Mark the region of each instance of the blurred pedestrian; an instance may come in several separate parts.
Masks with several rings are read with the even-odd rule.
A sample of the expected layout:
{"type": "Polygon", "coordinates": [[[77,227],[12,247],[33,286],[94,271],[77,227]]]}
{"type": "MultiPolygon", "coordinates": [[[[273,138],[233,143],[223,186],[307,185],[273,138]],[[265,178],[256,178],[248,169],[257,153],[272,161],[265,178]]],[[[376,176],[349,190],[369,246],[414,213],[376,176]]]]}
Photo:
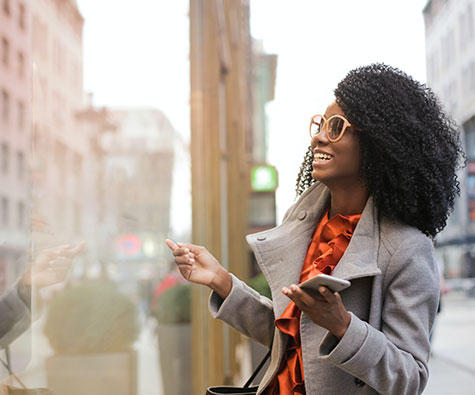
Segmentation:
{"type": "MultiPolygon", "coordinates": [[[[279,227],[246,237],[271,288],[273,300],[262,296],[224,269],[204,247],[167,241],[183,276],[190,281],[211,287],[210,309],[213,316],[223,320],[244,334],[272,349],[270,365],[259,386],[258,394],[395,394],[421,394],[428,380],[429,338],[439,299],[439,277],[431,239],[444,227],[459,190],[456,171],[463,157],[457,128],[444,112],[433,92],[398,69],[382,64],[375,64],[351,70],[335,89],[335,100],[329,104],[324,115],[313,115],[310,126],[311,142],[297,179],[298,200],[287,212],[279,227]],[[321,273],[351,280],[352,286],[338,293],[321,286],[318,293],[305,292],[296,284],[321,273]]],[[[331,61],[331,57],[323,56],[322,61],[331,61]]]]}
{"type": "Polygon", "coordinates": [[[150,306],[153,293],[153,286],[152,279],[148,273],[145,277],[139,278],[138,289],[139,303],[140,309],[144,317],[144,321],[146,321],[150,313],[150,306]]]}

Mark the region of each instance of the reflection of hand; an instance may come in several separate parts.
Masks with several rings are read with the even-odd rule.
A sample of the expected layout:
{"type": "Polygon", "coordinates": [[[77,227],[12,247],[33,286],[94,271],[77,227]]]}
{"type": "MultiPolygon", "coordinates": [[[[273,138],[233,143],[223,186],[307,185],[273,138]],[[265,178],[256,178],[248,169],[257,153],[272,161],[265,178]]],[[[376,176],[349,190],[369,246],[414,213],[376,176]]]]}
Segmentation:
{"type": "Polygon", "coordinates": [[[22,283],[27,286],[33,285],[35,287],[40,288],[52,285],[64,281],[71,267],[73,259],[83,249],[85,242],[83,241],[75,247],[68,245],[58,246],[40,251],[29,268],[24,274],[22,278],[22,283]]]}
{"type": "Polygon", "coordinates": [[[303,312],[316,324],[327,329],[340,340],[345,334],[351,319],[350,313],[347,311],[342,302],[341,297],[337,292],[334,293],[324,286],[319,287],[320,294],[313,296],[294,284],[288,288],[284,287],[281,292],[290,298],[302,312],[303,312]]]}
{"type": "Polygon", "coordinates": [[[189,281],[200,284],[206,285],[211,288],[220,295],[223,299],[227,297],[232,288],[232,279],[228,272],[223,268],[215,257],[204,247],[192,244],[176,243],[168,239],[165,242],[172,251],[175,258],[175,262],[178,266],[183,277],[189,281]]]}

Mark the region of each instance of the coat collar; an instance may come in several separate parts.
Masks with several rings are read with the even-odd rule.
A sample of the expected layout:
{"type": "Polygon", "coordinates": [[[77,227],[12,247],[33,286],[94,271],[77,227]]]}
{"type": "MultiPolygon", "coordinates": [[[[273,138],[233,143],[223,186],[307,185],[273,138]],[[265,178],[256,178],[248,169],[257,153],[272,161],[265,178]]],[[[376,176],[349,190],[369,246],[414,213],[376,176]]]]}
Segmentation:
{"type": "MultiPolygon", "coordinates": [[[[305,191],[294,205],[288,211],[281,225],[269,230],[246,236],[249,244],[255,255],[256,259],[267,279],[271,288],[274,301],[277,306],[276,316],[279,316],[288,303],[288,299],[280,291],[283,286],[288,286],[293,283],[298,283],[306,253],[316,226],[319,220],[328,206],[330,197],[330,193],[327,187],[317,181],[305,191]]],[[[379,247],[379,231],[378,214],[371,196],[366,204],[361,217],[345,252],[342,258],[333,271],[333,276],[349,280],[364,277],[377,275],[381,273],[377,265],[377,255],[379,247]]]]}

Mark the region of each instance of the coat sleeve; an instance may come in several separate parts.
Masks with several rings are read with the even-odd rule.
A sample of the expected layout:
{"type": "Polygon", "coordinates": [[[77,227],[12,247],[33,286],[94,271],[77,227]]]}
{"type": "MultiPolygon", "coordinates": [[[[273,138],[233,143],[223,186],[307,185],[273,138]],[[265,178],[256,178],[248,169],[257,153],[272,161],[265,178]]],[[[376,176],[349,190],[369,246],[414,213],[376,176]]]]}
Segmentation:
{"type": "Polygon", "coordinates": [[[5,348],[26,330],[27,330],[31,323],[31,313],[30,296],[27,291],[22,290],[19,281],[14,285],[9,290],[0,300],[0,349],[5,348]]]}
{"type": "Polygon", "coordinates": [[[434,261],[432,244],[428,238],[422,242],[418,239],[410,245],[406,243],[394,252],[386,274],[389,281],[382,309],[381,332],[352,314],[350,324],[343,338],[338,342],[334,336],[328,333],[320,345],[320,357],[358,378],[381,394],[401,395],[406,394],[421,394],[428,380],[428,361],[430,353],[429,335],[435,318],[439,295],[439,281],[438,270],[434,261]]]}
{"type": "Polygon", "coordinates": [[[209,301],[209,309],[213,318],[221,319],[235,329],[254,340],[263,345],[270,348],[272,342],[274,331],[274,320],[273,305],[271,300],[263,296],[233,275],[231,273],[232,279],[232,288],[230,294],[223,300],[219,295],[214,292],[211,293],[209,301]]]}

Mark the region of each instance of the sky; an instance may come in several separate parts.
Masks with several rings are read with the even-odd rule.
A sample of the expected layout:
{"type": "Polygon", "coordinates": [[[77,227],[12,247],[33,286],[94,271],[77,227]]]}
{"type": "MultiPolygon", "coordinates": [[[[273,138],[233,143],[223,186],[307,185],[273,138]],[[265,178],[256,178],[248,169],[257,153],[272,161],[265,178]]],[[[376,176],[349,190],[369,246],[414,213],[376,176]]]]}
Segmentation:
{"type": "MultiPolygon", "coordinates": [[[[426,80],[424,29],[422,10],[427,0],[251,0],[251,33],[254,38],[263,40],[264,50],[278,55],[275,100],[267,105],[269,124],[269,162],[277,167],[279,174],[279,187],[277,191],[277,217],[279,223],[295,196],[295,180],[304,154],[309,144],[308,123],[312,114],[325,112],[326,107],[333,99],[333,89],[351,68],[375,62],[382,62],[398,67],[422,82],[426,80]]],[[[189,27],[188,12],[189,0],[78,0],[79,9],[85,18],[84,43],[84,85],[86,90],[93,92],[95,105],[114,106],[153,106],[163,111],[180,134],[189,141],[189,27]]]]}
{"type": "Polygon", "coordinates": [[[189,138],[189,42],[188,1],[177,0],[77,0],[79,8],[85,20],[83,42],[84,64],[84,89],[93,93],[95,106],[152,106],[161,110],[167,115],[176,129],[184,136],[189,138]]]}

